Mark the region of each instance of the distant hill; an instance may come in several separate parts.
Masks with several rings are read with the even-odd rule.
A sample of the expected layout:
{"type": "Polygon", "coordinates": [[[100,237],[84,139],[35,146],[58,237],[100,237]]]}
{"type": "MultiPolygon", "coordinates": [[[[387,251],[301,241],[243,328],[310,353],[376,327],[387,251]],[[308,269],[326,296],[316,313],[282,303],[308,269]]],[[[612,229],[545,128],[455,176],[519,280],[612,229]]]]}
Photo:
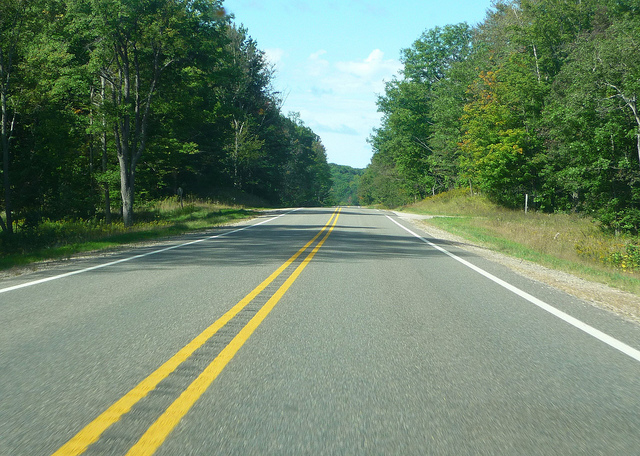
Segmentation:
{"type": "Polygon", "coordinates": [[[359,169],[344,165],[339,165],[331,163],[329,165],[333,182],[331,190],[331,196],[337,205],[359,205],[358,190],[360,179],[364,172],[364,169],[359,169]]]}

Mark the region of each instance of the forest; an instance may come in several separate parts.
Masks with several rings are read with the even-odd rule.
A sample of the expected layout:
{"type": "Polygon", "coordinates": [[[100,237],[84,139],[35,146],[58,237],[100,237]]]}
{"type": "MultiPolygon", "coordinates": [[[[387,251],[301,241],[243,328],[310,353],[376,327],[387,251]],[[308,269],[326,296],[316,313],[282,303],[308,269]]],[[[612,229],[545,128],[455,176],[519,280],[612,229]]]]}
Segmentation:
{"type": "Polygon", "coordinates": [[[359,205],[358,189],[360,178],[365,170],[355,168],[345,165],[339,165],[331,163],[329,164],[332,180],[332,185],[330,195],[332,204],[352,206],[350,205],[359,205]]]}
{"type": "Polygon", "coordinates": [[[225,11],[221,1],[203,0],[3,0],[0,4],[0,64],[2,187],[0,202],[0,227],[5,238],[17,230],[33,229],[45,220],[98,220],[105,224],[117,219],[129,227],[135,222],[134,210],[138,202],[187,194],[199,198],[226,198],[231,201],[250,196],[264,206],[299,205],[323,205],[329,197],[331,173],[320,138],[295,114],[282,114],[282,95],[273,89],[274,72],[257,43],[225,11]]]}
{"type": "Polygon", "coordinates": [[[640,229],[640,117],[638,101],[640,94],[640,3],[636,0],[498,0],[481,23],[473,27],[463,23],[428,29],[409,47],[402,50],[403,71],[387,85],[377,104],[383,120],[369,139],[375,154],[360,181],[359,195],[363,204],[401,205],[456,188],[467,187],[471,193],[481,193],[505,207],[523,208],[527,197],[530,209],[547,212],[575,212],[591,216],[611,231],[637,233],[640,229]]]}

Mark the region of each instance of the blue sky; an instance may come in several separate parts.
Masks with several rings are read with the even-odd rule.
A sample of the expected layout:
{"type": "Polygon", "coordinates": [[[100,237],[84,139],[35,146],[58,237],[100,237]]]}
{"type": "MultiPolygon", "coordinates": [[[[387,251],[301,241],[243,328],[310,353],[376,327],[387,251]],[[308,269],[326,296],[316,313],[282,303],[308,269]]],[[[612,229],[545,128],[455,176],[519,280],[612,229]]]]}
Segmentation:
{"type": "Polygon", "coordinates": [[[283,113],[299,112],[302,120],[320,136],[326,148],[329,162],[363,168],[369,164],[372,154],[371,146],[366,141],[373,129],[380,126],[380,116],[376,107],[377,96],[384,93],[384,81],[390,81],[401,67],[399,60],[401,49],[409,47],[426,29],[463,22],[475,25],[484,19],[492,0],[400,0],[393,2],[377,0],[225,0],[224,5],[228,13],[234,14],[236,24],[243,24],[276,68],[274,87],[285,95],[283,113]]]}

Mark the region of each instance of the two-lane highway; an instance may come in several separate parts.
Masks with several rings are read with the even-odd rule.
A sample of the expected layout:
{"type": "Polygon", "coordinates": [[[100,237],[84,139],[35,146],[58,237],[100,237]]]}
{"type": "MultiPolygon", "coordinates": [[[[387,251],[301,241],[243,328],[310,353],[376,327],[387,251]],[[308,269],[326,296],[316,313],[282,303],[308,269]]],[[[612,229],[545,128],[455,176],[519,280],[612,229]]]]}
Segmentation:
{"type": "Polygon", "coordinates": [[[171,455],[322,454],[640,454],[640,327],[453,246],[433,239],[388,212],[354,208],[294,209],[266,216],[242,226],[182,238],[125,253],[72,261],[58,267],[0,281],[0,455],[145,454],[171,455]]]}

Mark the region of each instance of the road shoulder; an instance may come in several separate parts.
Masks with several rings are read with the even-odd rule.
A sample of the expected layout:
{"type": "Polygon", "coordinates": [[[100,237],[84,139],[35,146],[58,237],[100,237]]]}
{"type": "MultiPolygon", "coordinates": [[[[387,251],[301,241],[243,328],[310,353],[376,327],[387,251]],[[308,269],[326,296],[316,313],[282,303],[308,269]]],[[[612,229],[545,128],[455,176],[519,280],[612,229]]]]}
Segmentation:
{"type": "Polygon", "coordinates": [[[490,260],[501,264],[523,276],[563,291],[582,300],[598,307],[617,314],[628,320],[640,324],[640,296],[619,290],[600,283],[589,281],[568,273],[548,268],[532,262],[512,257],[492,250],[474,243],[429,224],[430,216],[425,216],[393,211],[397,216],[413,224],[434,238],[454,243],[459,247],[490,260]]]}

